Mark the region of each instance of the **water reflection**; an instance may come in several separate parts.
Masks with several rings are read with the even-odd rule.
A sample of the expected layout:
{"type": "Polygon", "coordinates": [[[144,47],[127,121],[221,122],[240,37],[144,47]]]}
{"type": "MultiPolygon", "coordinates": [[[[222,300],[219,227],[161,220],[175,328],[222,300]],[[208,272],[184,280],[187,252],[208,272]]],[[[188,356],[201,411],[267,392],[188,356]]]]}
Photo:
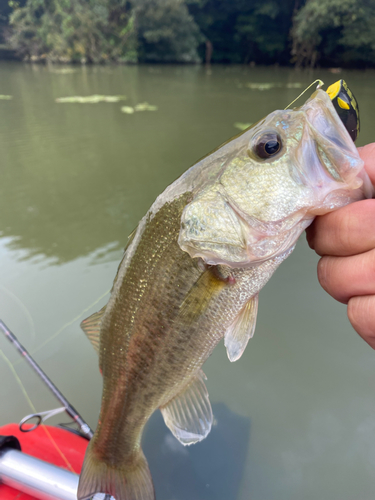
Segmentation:
{"type": "Polygon", "coordinates": [[[173,436],[165,425],[160,412],[155,412],[146,428],[143,448],[149,463],[155,486],[157,497],[166,500],[237,500],[245,466],[249,443],[250,429],[250,419],[239,415],[230,410],[224,403],[213,404],[215,423],[208,437],[200,443],[187,447],[180,444],[173,436]]]}
{"type": "Polygon", "coordinates": [[[200,157],[237,132],[234,124],[254,122],[272,110],[287,105],[300,92],[292,86],[310,80],[310,76],[282,70],[214,67],[209,75],[202,67],[118,67],[60,68],[5,63],[2,67],[1,93],[11,93],[14,99],[0,102],[0,142],[2,174],[0,186],[0,235],[13,237],[9,249],[27,249],[29,257],[38,254],[54,258],[57,263],[67,262],[110,244],[119,249],[125,245],[127,237],[157,195],[180,174],[200,157]],[[55,98],[87,95],[126,95],[126,101],[88,104],[57,103],[55,98]],[[121,105],[133,106],[141,102],[147,102],[158,107],[158,111],[127,114],[121,112],[121,105]]]}

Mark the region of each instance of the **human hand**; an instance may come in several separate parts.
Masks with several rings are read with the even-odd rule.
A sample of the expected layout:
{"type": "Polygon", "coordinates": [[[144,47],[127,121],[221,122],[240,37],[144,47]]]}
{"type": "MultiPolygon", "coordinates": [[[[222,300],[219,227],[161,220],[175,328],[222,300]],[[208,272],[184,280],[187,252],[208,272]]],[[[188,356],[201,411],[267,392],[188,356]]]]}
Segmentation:
{"type": "MultiPolygon", "coordinates": [[[[322,256],[318,264],[318,278],[321,285],[332,297],[348,306],[347,311],[348,317],[353,327],[366,342],[375,349],[375,199],[368,199],[351,204],[331,213],[316,218],[312,225],[307,230],[307,240],[310,247],[315,250],[318,255],[322,256]]],[[[375,142],[358,149],[359,153],[365,164],[365,168],[373,185],[375,186],[375,142]]]]}

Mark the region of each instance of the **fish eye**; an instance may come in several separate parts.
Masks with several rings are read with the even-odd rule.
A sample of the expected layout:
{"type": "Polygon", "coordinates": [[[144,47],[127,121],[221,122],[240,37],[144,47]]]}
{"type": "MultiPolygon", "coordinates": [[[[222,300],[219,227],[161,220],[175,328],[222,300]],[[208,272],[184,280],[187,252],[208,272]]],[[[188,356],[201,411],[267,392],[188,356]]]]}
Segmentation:
{"type": "Polygon", "coordinates": [[[280,151],[282,147],[282,143],[281,139],[279,135],[275,133],[268,133],[259,137],[254,147],[254,151],[256,155],[260,158],[265,159],[269,158],[275,155],[280,151]]]}

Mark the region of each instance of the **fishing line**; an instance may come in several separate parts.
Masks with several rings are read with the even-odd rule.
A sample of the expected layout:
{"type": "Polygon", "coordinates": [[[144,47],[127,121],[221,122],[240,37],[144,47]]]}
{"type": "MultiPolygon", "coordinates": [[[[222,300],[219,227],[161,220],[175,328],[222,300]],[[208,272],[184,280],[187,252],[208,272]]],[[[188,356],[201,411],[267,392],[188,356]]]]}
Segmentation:
{"type": "MultiPolygon", "coordinates": [[[[13,365],[0,348],[0,354],[3,359],[6,363],[11,371],[23,394],[30,407],[34,413],[38,413],[30,398],[24,386],[13,365]]],[[[42,423],[40,424],[47,436],[50,440],[56,450],[65,463],[68,468],[71,472],[76,473],[72,466],[64,454],[60,449],[50,433],[44,424],[42,423]]]]}
{"type": "Polygon", "coordinates": [[[64,330],[69,326],[70,326],[81,318],[82,315],[87,312],[102,299],[111,292],[108,290],[103,294],[91,304],[88,306],[78,315],[70,321],[61,327],[54,335],[50,337],[41,344],[34,350],[32,351],[32,355],[33,354],[38,351],[47,344],[59,335],[64,330]]]}
{"type": "MultiPolygon", "coordinates": [[[[33,355],[63,332],[65,329],[73,324],[81,318],[83,314],[87,312],[95,305],[107,295],[111,292],[108,290],[103,294],[91,304],[88,306],[83,310],[75,317],[70,321],[61,327],[57,332],[47,339],[37,347],[33,350],[29,352],[33,355]]],[[[20,359],[15,362],[13,366],[15,366],[19,363],[23,361],[20,359]]]]}
{"type": "MultiPolygon", "coordinates": [[[[28,352],[24,346],[19,342],[17,338],[0,318],[0,328],[9,341],[11,342],[23,357],[38,375],[62,405],[63,405],[66,412],[79,426],[82,434],[89,438],[93,437],[93,431],[69,402],[49,378],[47,375],[28,352]]],[[[41,422],[48,418],[45,411],[43,417],[39,414],[29,415],[22,420],[21,424],[35,417],[41,422]]],[[[51,410],[47,412],[50,416],[57,410],[51,410]]],[[[19,429],[22,430],[22,424],[19,429]]]]}
{"type": "Polygon", "coordinates": [[[316,83],[318,83],[317,88],[318,89],[320,89],[324,84],[324,82],[322,80],[318,79],[313,82],[304,90],[299,94],[297,98],[292,101],[286,108],[284,108],[285,110],[289,108],[293,104],[309,89],[316,83]]]}
{"type": "Polygon", "coordinates": [[[12,292],[6,288],[2,285],[0,285],[0,289],[1,289],[10,297],[23,309],[29,323],[31,334],[32,341],[35,342],[36,334],[34,322],[31,314],[27,308],[21,300],[12,292]]]}

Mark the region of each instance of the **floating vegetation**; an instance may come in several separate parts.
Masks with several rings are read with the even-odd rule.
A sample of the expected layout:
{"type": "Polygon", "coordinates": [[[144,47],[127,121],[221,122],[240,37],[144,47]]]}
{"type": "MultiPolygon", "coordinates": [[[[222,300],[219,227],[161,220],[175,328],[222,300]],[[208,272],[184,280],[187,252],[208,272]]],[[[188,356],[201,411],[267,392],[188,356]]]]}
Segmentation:
{"type": "Polygon", "coordinates": [[[248,128],[253,124],[251,123],[246,123],[236,122],[235,124],[234,122],[234,127],[242,131],[243,130],[247,129],[248,128]]]}
{"type": "Polygon", "coordinates": [[[145,102],[144,103],[140,103],[136,105],[133,107],[129,106],[125,106],[121,107],[121,111],[124,113],[129,114],[133,114],[134,112],[145,111],[155,111],[159,108],[158,107],[154,105],[150,105],[149,103],[145,102]]]}
{"type": "Polygon", "coordinates": [[[135,111],[155,111],[159,108],[158,107],[154,105],[150,105],[149,103],[145,102],[144,103],[140,103],[135,106],[135,111]]]}
{"type": "Polygon", "coordinates": [[[54,68],[50,69],[50,72],[57,74],[70,74],[76,72],[77,70],[73,68],[54,68]]]}
{"type": "MultiPolygon", "coordinates": [[[[261,90],[259,91],[269,90],[273,88],[279,88],[284,87],[284,84],[280,83],[271,83],[267,82],[263,83],[257,83],[249,82],[244,85],[244,86],[251,89],[252,90],[261,90]]],[[[294,82],[296,83],[289,83],[285,84],[286,89],[287,88],[300,88],[304,86],[303,84],[299,82],[294,82]]],[[[240,88],[243,86],[239,83],[236,87],[240,88]]]]}
{"type": "Polygon", "coordinates": [[[122,106],[121,109],[122,112],[128,114],[132,114],[136,111],[135,110],[133,107],[129,106],[122,106]]]}
{"type": "Polygon", "coordinates": [[[302,88],[303,86],[303,84],[298,82],[294,83],[289,83],[285,86],[288,88],[302,88]]]}
{"type": "Polygon", "coordinates": [[[280,87],[281,85],[282,84],[270,83],[252,83],[250,82],[245,84],[246,87],[251,89],[254,90],[262,90],[260,91],[268,90],[277,86],[280,87]]]}
{"type": "Polygon", "coordinates": [[[55,102],[60,103],[91,103],[93,104],[101,102],[108,102],[112,103],[121,101],[126,99],[126,96],[114,95],[92,95],[90,96],[79,96],[63,97],[55,99],[55,102]]]}
{"type": "Polygon", "coordinates": [[[14,97],[11,95],[1,95],[0,93],[0,100],[10,100],[14,97]]]}

